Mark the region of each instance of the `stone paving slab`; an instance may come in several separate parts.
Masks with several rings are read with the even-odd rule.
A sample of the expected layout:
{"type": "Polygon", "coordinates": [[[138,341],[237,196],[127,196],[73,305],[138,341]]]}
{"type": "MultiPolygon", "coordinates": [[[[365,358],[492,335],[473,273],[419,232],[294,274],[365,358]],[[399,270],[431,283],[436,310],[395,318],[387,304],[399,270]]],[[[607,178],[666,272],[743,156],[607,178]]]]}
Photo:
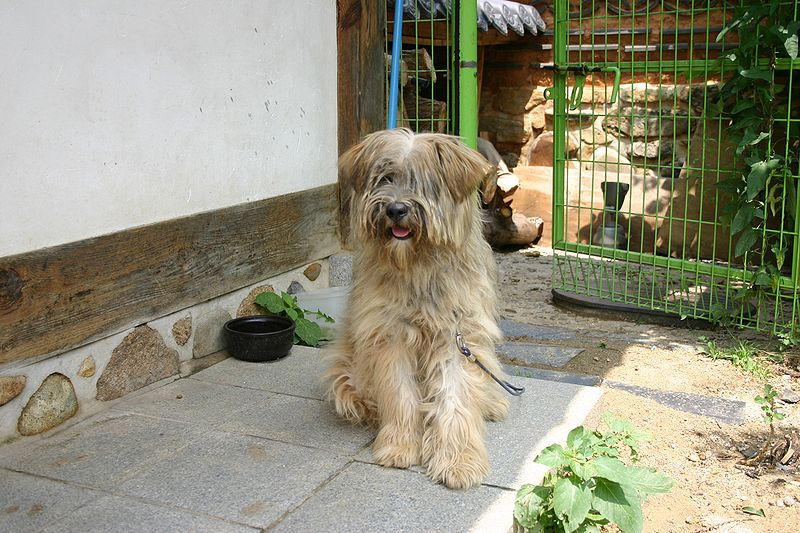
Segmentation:
{"type": "Polygon", "coordinates": [[[50,523],[57,521],[70,514],[83,505],[98,498],[101,494],[95,491],[67,484],[62,482],[0,469],[0,533],[21,533],[36,531],[50,523]]]}
{"type": "Polygon", "coordinates": [[[222,384],[318,399],[324,399],[325,391],[321,381],[322,374],[327,367],[321,350],[302,346],[294,346],[287,357],[278,361],[261,363],[249,363],[230,358],[219,363],[192,376],[194,379],[222,384]]]}
{"type": "Polygon", "coordinates": [[[224,431],[252,435],[347,454],[356,454],[374,439],[373,431],[363,426],[354,426],[338,417],[329,403],[318,400],[282,395],[278,395],[264,404],[251,403],[219,428],[224,431]]]}
{"type": "Polygon", "coordinates": [[[574,330],[556,327],[527,324],[505,319],[500,321],[500,327],[504,336],[509,337],[524,337],[533,340],[573,340],[577,339],[577,332],[574,330]]]}
{"type": "Polygon", "coordinates": [[[496,349],[497,353],[513,360],[528,364],[535,364],[547,366],[554,368],[561,368],[571,361],[575,357],[584,351],[584,349],[579,348],[544,346],[532,343],[514,342],[510,342],[499,345],[496,349]]]}
{"type": "Polygon", "coordinates": [[[300,508],[291,513],[272,530],[276,532],[317,531],[376,532],[456,532],[479,531],[503,532],[511,528],[514,492],[494,487],[483,486],[466,491],[454,491],[433,483],[422,474],[409,470],[396,470],[363,463],[353,463],[316,493],[300,508]]]}
{"type": "MultiPolygon", "coordinates": [[[[116,409],[148,416],[171,419],[191,424],[195,427],[205,427],[237,434],[247,434],[285,442],[310,446],[342,453],[355,454],[374,438],[373,432],[364,427],[354,427],[337,417],[328,403],[320,400],[274,393],[258,389],[226,385],[188,378],[177,381],[118,405],[116,409]]],[[[266,373],[275,376],[275,368],[271,366],[253,367],[251,363],[228,359],[229,375],[238,375],[242,368],[246,368],[251,374],[266,373]]],[[[318,380],[318,376],[310,375],[308,379],[318,380]]]]}
{"type": "Polygon", "coordinates": [[[121,413],[109,412],[86,420],[64,431],[23,448],[16,448],[17,453],[0,457],[0,466],[15,470],[94,487],[112,488],[122,481],[136,475],[142,467],[173,455],[198,437],[190,426],[172,421],[121,413]]]}
{"type": "Polygon", "coordinates": [[[152,465],[138,476],[120,485],[116,491],[123,493],[256,527],[266,527],[284,514],[296,508],[320,485],[348,464],[349,458],[313,448],[293,445],[248,436],[219,433],[208,433],[182,450],[175,456],[152,465]]]}
{"type": "Polygon", "coordinates": [[[674,409],[713,418],[727,424],[736,425],[744,423],[746,415],[746,401],[734,400],[688,393],[671,391],[665,391],[643,387],[612,380],[604,380],[603,384],[609,387],[625,391],[643,397],[648,398],[674,409]]]}
{"type": "Polygon", "coordinates": [[[189,531],[199,533],[254,533],[260,530],[253,528],[187,512],[181,510],[154,505],[128,498],[111,496],[102,498],[76,510],[72,513],[43,529],[41,533],[161,533],[173,531],[189,531]]]}
{"type": "Polygon", "coordinates": [[[512,398],[508,417],[502,422],[487,424],[487,447],[489,451],[491,471],[485,483],[494,486],[517,489],[524,484],[540,482],[547,468],[532,462],[535,457],[543,448],[553,443],[565,441],[570,430],[583,423],[595,408],[602,394],[602,389],[559,382],[517,377],[512,383],[525,387],[525,391],[521,396],[512,398]]]}
{"type": "MultiPolygon", "coordinates": [[[[555,442],[564,441],[569,431],[582,423],[593,410],[602,394],[602,390],[598,388],[529,378],[518,377],[511,380],[516,385],[525,387],[525,391],[521,396],[511,397],[508,417],[503,422],[488,422],[486,440],[490,461],[490,472],[484,484],[492,486],[516,490],[525,483],[539,482],[547,468],[532,462],[536,455],[545,447],[555,442]]],[[[374,463],[370,449],[366,449],[356,456],[359,461],[374,463]]],[[[411,469],[421,474],[425,471],[424,467],[416,466],[411,469]]]]}
{"type": "Polygon", "coordinates": [[[599,377],[552,370],[518,366],[507,364],[503,367],[508,376],[513,376],[528,377],[543,380],[567,383],[586,386],[599,386],[603,380],[599,377]]]}
{"type": "Polygon", "coordinates": [[[189,378],[178,380],[161,387],[116,404],[113,408],[115,410],[168,419],[205,426],[216,427],[229,421],[251,404],[264,405],[278,396],[264,391],[205,382],[189,378]]]}
{"type": "Polygon", "coordinates": [[[514,378],[528,390],[522,397],[513,398],[508,420],[489,424],[487,437],[492,471],[485,484],[469,491],[452,491],[434,483],[417,470],[385,469],[372,464],[368,447],[375,431],[339,420],[330,404],[314,397],[322,367],[319,350],[301,349],[279,364],[255,364],[229,359],[205,371],[117,401],[112,409],[63,429],[0,451],[0,466],[20,473],[0,469],[19,496],[20,508],[34,505],[41,490],[57,490],[50,498],[59,502],[40,523],[26,517],[14,523],[14,531],[44,526],[63,531],[185,531],[234,531],[279,526],[282,530],[379,531],[503,531],[510,525],[515,489],[523,483],[540,481],[544,469],[531,461],[540,448],[564,438],[572,427],[581,424],[602,393],[598,388],[526,378],[514,378]]]}

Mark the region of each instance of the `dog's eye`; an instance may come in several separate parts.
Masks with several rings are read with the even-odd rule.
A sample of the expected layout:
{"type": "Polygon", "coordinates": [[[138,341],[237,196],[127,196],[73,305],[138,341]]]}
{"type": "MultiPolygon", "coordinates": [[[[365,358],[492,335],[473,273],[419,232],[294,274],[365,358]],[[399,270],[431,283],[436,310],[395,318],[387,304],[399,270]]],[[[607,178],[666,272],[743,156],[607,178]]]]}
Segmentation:
{"type": "Polygon", "coordinates": [[[379,179],[378,184],[381,185],[385,185],[392,184],[393,182],[393,176],[389,175],[384,175],[379,179]]]}

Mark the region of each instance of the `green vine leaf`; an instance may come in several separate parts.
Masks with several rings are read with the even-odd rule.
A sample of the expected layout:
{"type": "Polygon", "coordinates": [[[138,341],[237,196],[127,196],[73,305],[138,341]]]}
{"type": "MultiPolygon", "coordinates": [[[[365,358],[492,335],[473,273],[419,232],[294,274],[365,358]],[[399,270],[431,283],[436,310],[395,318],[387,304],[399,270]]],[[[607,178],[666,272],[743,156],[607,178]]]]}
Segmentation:
{"type": "Polygon", "coordinates": [[[751,201],[760,193],[764,190],[767,180],[771,173],[781,165],[781,159],[777,158],[773,158],[766,161],[760,161],[750,166],[751,170],[747,177],[747,200],[751,201]]]}
{"type": "Polygon", "coordinates": [[[742,112],[746,110],[752,109],[757,105],[751,100],[739,100],[734,106],[731,110],[729,114],[737,114],[742,112]]]}
{"type": "Polygon", "coordinates": [[[776,259],[776,265],[778,270],[782,269],[785,261],[786,249],[783,242],[776,242],[770,248],[776,259]]]}
{"type": "Polygon", "coordinates": [[[772,280],[770,275],[766,272],[762,271],[758,271],[754,277],[754,285],[759,286],[766,288],[770,288],[772,284],[772,280]]]}
{"type": "Polygon", "coordinates": [[[776,37],[786,53],[791,59],[798,59],[798,30],[800,30],[800,21],[792,21],[787,26],[777,25],[770,28],[770,32],[776,37]]]}
{"type": "Polygon", "coordinates": [[[764,140],[769,138],[769,132],[763,131],[757,135],[754,131],[748,128],[744,133],[742,140],[739,144],[739,146],[754,146],[764,140]]]}
{"type": "Polygon", "coordinates": [[[745,78],[752,79],[758,79],[766,81],[772,81],[773,77],[773,72],[770,70],[764,70],[756,68],[757,69],[740,69],[739,74],[745,78]]]}
{"type": "Polygon", "coordinates": [[[740,257],[753,248],[758,239],[758,233],[751,227],[747,227],[742,232],[735,246],[734,255],[736,257],[740,257]]]}
{"type": "Polygon", "coordinates": [[[741,206],[735,215],[731,224],[731,233],[736,234],[746,228],[751,228],[755,213],[755,206],[748,204],[746,204],[741,206]]]}

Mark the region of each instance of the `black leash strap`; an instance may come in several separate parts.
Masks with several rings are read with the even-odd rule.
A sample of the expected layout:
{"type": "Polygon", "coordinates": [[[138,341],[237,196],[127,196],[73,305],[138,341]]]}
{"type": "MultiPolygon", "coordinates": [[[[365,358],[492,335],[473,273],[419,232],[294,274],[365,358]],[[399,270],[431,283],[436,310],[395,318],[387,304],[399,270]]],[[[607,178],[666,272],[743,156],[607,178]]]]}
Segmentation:
{"type": "Polygon", "coordinates": [[[456,343],[460,352],[470,361],[476,364],[496,382],[510,394],[514,396],[519,396],[525,391],[524,387],[518,387],[504,380],[500,379],[496,376],[483,365],[471,351],[464,340],[462,335],[457,332],[456,335],[456,343]]]}

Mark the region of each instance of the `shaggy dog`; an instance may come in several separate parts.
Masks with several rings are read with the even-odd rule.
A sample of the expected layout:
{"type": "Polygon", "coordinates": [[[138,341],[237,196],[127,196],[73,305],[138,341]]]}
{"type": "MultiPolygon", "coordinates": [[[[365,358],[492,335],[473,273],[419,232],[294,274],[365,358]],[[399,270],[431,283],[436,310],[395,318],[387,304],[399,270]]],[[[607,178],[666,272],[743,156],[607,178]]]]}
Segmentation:
{"type": "Polygon", "coordinates": [[[502,336],[497,325],[495,284],[496,270],[491,251],[482,234],[478,187],[489,166],[487,160],[454,137],[441,134],[414,134],[408,129],[375,132],[343,155],[339,163],[340,194],[348,198],[355,251],[352,286],[347,311],[330,357],[329,393],[340,416],[357,423],[369,423],[379,429],[372,449],[377,464],[404,469],[414,464],[426,465],[428,477],[451,488],[465,489],[479,484],[488,473],[488,457],[484,440],[485,420],[502,420],[509,406],[502,389],[478,366],[460,353],[456,335],[460,333],[473,355],[497,376],[503,375],[493,348],[502,336]]]}

